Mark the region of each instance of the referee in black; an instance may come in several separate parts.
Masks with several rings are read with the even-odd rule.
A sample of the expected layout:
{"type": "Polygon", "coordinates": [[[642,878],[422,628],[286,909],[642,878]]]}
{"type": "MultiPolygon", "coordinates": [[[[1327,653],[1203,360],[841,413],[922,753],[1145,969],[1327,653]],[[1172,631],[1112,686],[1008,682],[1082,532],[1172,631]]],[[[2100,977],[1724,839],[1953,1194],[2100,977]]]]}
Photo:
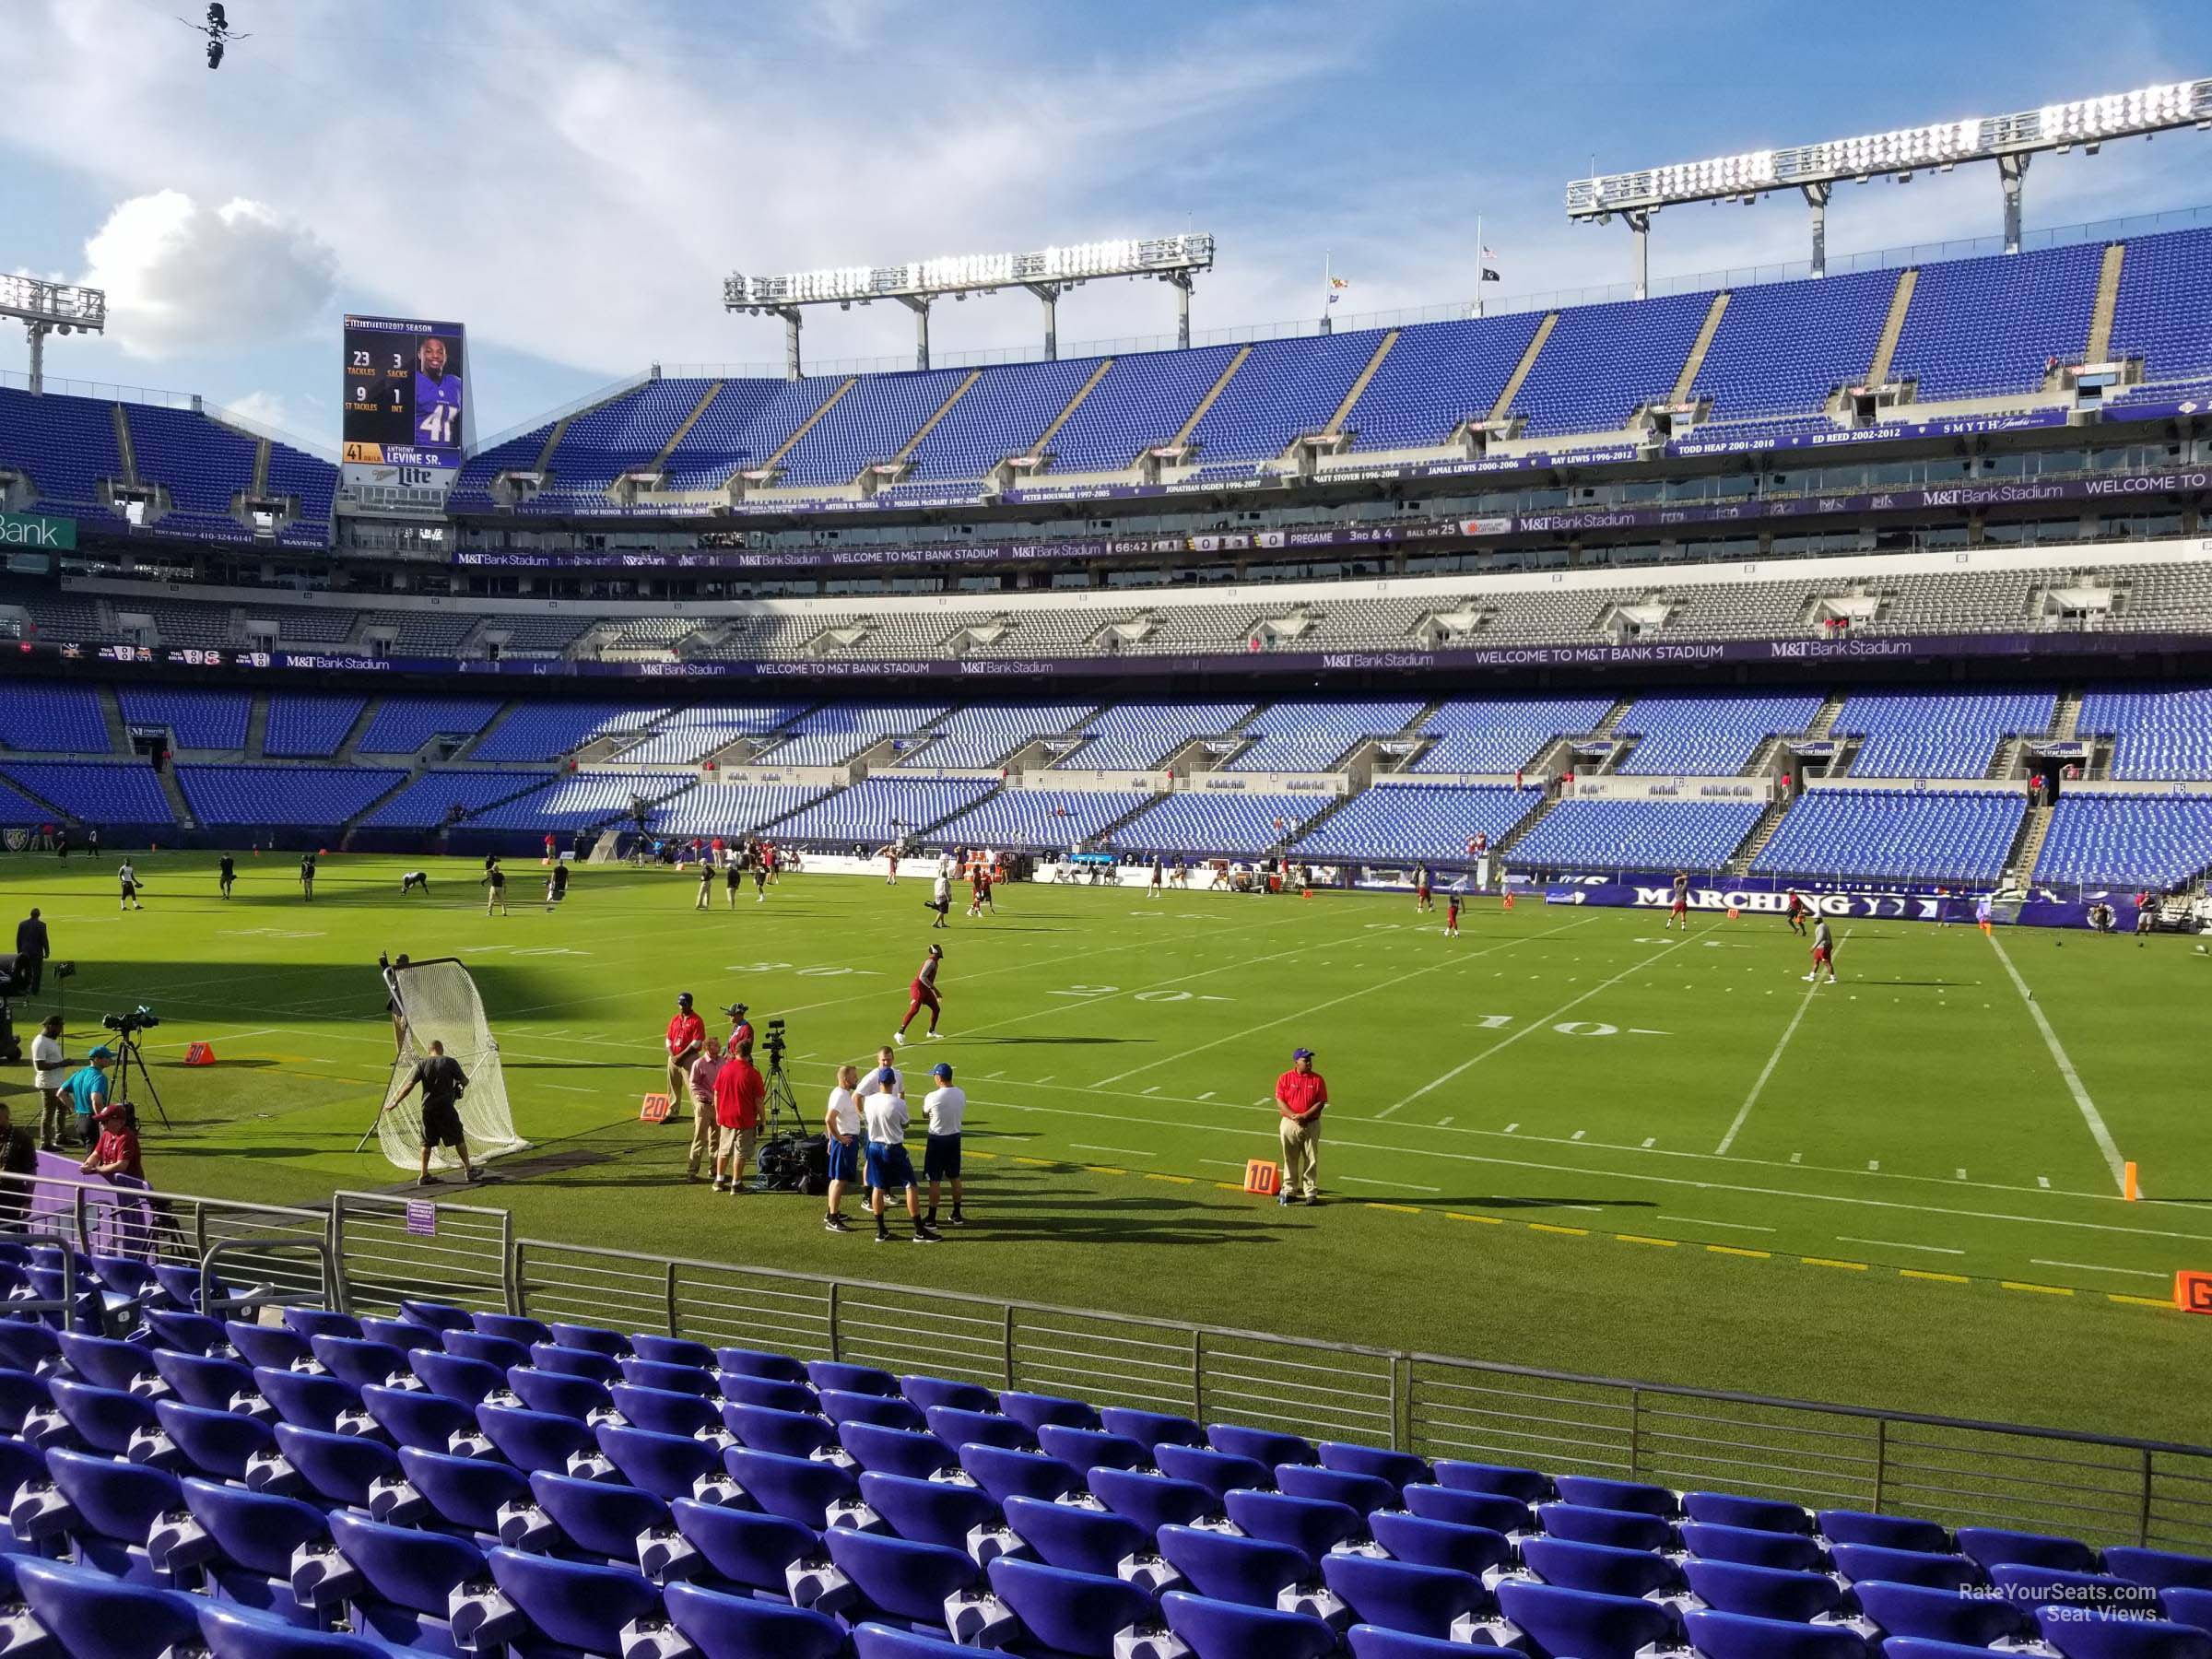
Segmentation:
{"type": "Polygon", "coordinates": [[[458,1109],[458,1100],[469,1082],[459,1063],[445,1054],[441,1041],[432,1040],[427,1055],[418,1062],[407,1085],[384,1110],[394,1110],[419,1085],[423,1092],[419,1186],[439,1183],[429,1169],[433,1147],[450,1145],[460,1157],[465,1182],[479,1182],[482,1173],[470,1161],[458,1109]]]}

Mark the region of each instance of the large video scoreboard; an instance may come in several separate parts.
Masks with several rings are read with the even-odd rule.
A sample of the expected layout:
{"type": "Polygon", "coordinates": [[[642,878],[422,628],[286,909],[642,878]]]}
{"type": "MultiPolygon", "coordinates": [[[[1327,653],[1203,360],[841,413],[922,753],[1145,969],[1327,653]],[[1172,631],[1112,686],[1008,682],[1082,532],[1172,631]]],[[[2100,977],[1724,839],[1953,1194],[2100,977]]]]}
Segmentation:
{"type": "Polygon", "coordinates": [[[343,460],[350,466],[423,469],[450,473],[460,468],[465,441],[465,333],[459,324],[347,315],[344,324],[345,371],[342,427],[343,460]]]}

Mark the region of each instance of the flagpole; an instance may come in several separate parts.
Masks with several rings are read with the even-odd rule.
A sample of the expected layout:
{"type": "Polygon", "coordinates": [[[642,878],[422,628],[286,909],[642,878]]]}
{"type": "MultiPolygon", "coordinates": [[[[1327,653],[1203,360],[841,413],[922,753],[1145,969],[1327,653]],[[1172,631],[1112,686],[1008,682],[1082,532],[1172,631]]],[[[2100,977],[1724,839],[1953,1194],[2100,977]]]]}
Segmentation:
{"type": "Polygon", "coordinates": [[[1324,250],[1324,300],[1319,326],[1320,333],[1327,335],[1333,332],[1330,306],[1333,300],[1333,250],[1324,250]]]}
{"type": "Polygon", "coordinates": [[[1481,278],[1483,267],[1483,217],[1478,213],[1477,221],[1477,291],[1473,305],[1473,315],[1478,319],[1484,315],[1484,307],[1481,278]]]}

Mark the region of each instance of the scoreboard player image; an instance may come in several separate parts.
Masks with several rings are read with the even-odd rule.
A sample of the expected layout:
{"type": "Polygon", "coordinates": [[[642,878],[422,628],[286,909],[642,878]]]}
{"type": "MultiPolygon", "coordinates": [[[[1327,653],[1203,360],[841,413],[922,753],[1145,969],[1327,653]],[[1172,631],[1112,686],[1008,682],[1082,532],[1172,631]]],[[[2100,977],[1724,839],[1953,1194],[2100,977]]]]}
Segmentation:
{"type": "Polygon", "coordinates": [[[466,435],[464,390],[465,336],[457,324],[349,316],[345,320],[346,371],[343,429],[345,461],[350,465],[449,470],[458,468],[466,435]]]}
{"type": "Polygon", "coordinates": [[[425,338],[417,348],[412,418],[418,441],[426,448],[454,448],[460,445],[462,398],[461,376],[449,371],[449,351],[446,342],[436,335],[425,338]]]}

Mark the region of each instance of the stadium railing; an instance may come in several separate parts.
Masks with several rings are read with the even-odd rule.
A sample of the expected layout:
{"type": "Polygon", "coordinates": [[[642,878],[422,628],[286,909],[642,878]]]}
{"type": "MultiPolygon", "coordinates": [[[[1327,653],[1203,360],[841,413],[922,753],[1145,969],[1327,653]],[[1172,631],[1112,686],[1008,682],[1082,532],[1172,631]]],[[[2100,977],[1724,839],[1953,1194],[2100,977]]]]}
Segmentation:
{"type": "Polygon", "coordinates": [[[27,1225],[31,1234],[72,1240],[88,1253],[147,1255],[271,1287],[283,1298],[376,1314],[421,1297],[471,1309],[640,1331],[1018,1388],[1412,1451],[1426,1458],[1461,1458],[1662,1484],[1776,1495],[1813,1507],[1863,1509],[2195,1552],[2212,1548],[2212,1447],[1603,1377],[1389,1347],[1347,1345],[1163,1319],[517,1237],[508,1211],[386,1194],[337,1192],[326,1209],[261,1205],[47,1178],[0,1176],[0,1182],[39,1189],[27,1225]],[[135,1235],[114,1214],[119,1197],[152,1217],[135,1235]]]}

